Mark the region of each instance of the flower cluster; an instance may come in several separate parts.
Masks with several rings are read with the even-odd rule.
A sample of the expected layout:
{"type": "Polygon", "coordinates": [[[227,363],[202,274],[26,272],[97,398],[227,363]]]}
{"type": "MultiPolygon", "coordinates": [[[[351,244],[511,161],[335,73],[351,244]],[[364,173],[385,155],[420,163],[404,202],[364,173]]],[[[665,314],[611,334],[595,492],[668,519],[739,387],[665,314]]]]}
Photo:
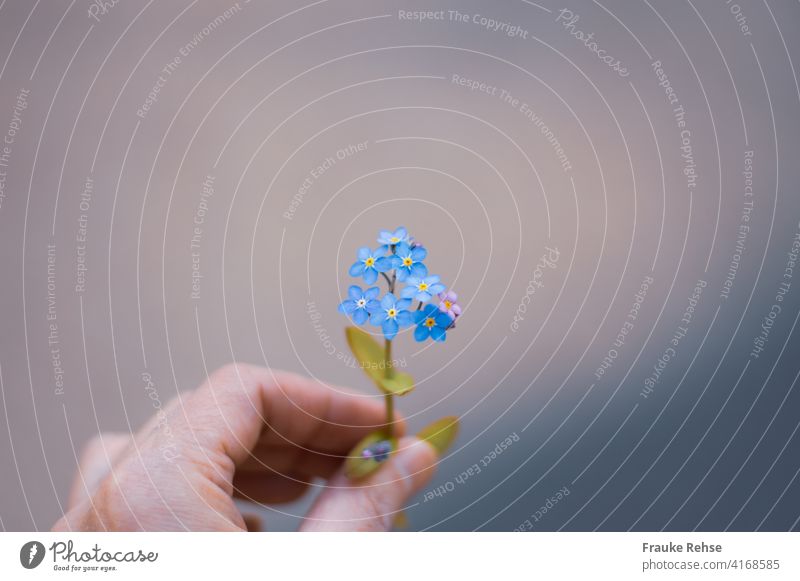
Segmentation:
{"type": "Polygon", "coordinates": [[[375,250],[365,246],[358,250],[356,262],[349,268],[349,274],[354,277],[362,277],[367,285],[374,285],[380,274],[388,285],[388,292],[379,300],[380,291],[377,286],[371,286],[365,290],[357,285],[350,286],[347,299],[339,305],[339,311],[351,317],[354,323],[361,325],[367,322],[381,328],[386,340],[393,340],[401,329],[415,325],[414,338],[421,342],[430,338],[437,342],[445,341],[447,331],[455,326],[455,321],[461,314],[461,308],[457,303],[457,294],[448,290],[437,275],[430,275],[424,261],[427,257],[427,250],[410,238],[405,227],[399,227],[393,232],[382,230],[377,240],[379,245],[375,250]],[[435,295],[439,298],[439,305],[429,304],[435,295]],[[396,286],[399,282],[404,284],[397,297],[396,286]],[[413,310],[414,300],[417,304],[413,310]]]}

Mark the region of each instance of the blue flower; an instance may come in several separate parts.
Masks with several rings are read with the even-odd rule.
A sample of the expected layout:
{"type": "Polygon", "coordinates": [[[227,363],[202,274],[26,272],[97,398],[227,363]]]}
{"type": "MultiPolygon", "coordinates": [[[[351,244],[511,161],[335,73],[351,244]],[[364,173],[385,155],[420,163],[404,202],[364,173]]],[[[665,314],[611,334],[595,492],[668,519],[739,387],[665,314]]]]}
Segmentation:
{"type": "Polygon", "coordinates": [[[367,284],[373,284],[377,280],[379,272],[385,272],[393,268],[394,262],[392,257],[382,256],[383,252],[380,247],[373,252],[369,247],[363,247],[358,250],[357,256],[358,260],[349,268],[349,275],[356,277],[362,276],[367,284]]]}
{"type": "Polygon", "coordinates": [[[436,305],[429,304],[423,309],[414,313],[417,326],[414,335],[415,339],[419,342],[424,341],[430,337],[435,341],[442,342],[446,340],[446,331],[450,326],[452,322],[448,314],[441,311],[436,305]]]}
{"type": "Polygon", "coordinates": [[[390,246],[394,246],[402,242],[408,242],[409,240],[408,233],[405,227],[399,227],[393,232],[386,230],[381,230],[377,240],[384,250],[390,246]]]}
{"type": "Polygon", "coordinates": [[[370,321],[373,325],[382,327],[384,335],[387,340],[391,340],[396,336],[399,329],[413,324],[414,318],[412,314],[408,309],[411,304],[411,300],[407,299],[403,299],[397,300],[395,296],[391,293],[387,293],[377,306],[373,305],[371,311],[370,321]]]}
{"type": "Polygon", "coordinates": [[[406,285],[401,292],[401,298],[415,299],[421,302],[426,302],[430,300],[433,295],[444,292],[446,287],[439,282],[439,276],[434,275],[423,277],[409,276],[406,280],[406,285]]]}
{"type": "Polygon", "coordinates": [[[418,277],[424,277],[428,274],[427,267],[421,262],[427,257],[427,251],[424,247],[420,246],[411,247],[407,242],[401,242],[396,246],[395,253],[394,267],[396,268],[399,282],[405,281],[409,276],[418,277]]]}
{"type": "Polygon", "coordinates": [[[370,309],[378,308],[380,303],[376,299],[380,291],[379,287],[372,287],[364,291],[357,285],[353,285],[349,287],[348,298],[339,305],[338,309],[342,314],[350,315],[355,323],[359,325],[363,324],[368,320],[370,309]]]}

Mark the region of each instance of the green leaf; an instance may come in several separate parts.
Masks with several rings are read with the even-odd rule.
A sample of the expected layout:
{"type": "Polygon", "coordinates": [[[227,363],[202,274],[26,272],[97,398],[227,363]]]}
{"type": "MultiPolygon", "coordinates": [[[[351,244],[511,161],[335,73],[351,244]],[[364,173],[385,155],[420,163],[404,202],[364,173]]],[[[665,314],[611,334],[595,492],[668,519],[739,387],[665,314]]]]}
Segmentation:
{"type": "Polygon", "coordinates": [[[417,437],[430,443],[437,451],[441,455],[450,447],[457,437],[459,429],[459,421],[457,416],[447,416],[436,421],[423,428],[417,435],[417,437]]]}
{"type": "Polygon", "coordinates": [[[368,333],[357,327],[350,326],[346,328],[346,337],[351,350],[365,372],[383,393],[401,396],[413,391],[414,383],[412,376],[406,373],[394,370],[390,379],[386,377],[387,363],[384,348],[368,333]]]}
{"type": "Polygon", "coordinates": [[[371,433],[364,438],[351,450],[345,463],[345,473],[348,478],[353,479],[361,479],[371,474],[381,467],[385,462],[379,462],[372,458],[366,458],[362,456],[363,450],[368,447],[381,441],[388,440],[391,445],[391,450],[390,454],[397,451],[398,445],[396,438],[387,438],[386,433],[382,430],[371,433]]]}
{"type": "Polygon", "coordinates": [[[374,340],[370,334],[357,327],[349,326],[346,330],[347,341],[352,352],[367,375],[376,382],[383,378],[385,372],[384,349],[374,340]]]}
{"type": "Polygon", "coordinates": [[[386,392],[394,395],[401,396],[405,395],[413,390],[415,386],[413,377],[409,374],[404,372],[395,371],[393,378],[387,378],[383,377],[380,379],[379,386],[386,392]]]}

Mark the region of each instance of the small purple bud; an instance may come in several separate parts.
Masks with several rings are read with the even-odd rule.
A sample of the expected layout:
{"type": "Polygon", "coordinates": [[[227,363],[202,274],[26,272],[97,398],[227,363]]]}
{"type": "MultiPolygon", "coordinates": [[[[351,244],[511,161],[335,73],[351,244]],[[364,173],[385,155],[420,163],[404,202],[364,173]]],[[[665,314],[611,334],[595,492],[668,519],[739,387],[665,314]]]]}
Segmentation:
{"type": "Polygon", "coordinates": [[[367,448],[362,451],[362,457],[367,458],[371,458],[380,463],[387,460],[392,448],[390,441],[380,441],[367,448]]]}

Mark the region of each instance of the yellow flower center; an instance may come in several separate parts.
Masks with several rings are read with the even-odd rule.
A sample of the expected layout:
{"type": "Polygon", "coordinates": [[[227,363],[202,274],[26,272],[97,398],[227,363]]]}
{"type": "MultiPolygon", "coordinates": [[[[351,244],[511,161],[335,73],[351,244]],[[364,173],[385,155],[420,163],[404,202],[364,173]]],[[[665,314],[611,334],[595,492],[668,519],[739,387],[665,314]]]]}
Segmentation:
{"type": "Polygon", "coordinates": [[[428,284],[424,282],[422,282],[418,285],[418,289],[421,291],[426,291],[428,288],[428,284]]]}
{"type": "Polygon", "coordinates": [[[368,257],[365,261],[366,268],[367,267],[371,267],[374,265],[375,261],[376,260],[372,257],[368,257]]]}
{"type": "Polygon", "coordinates": [[[403,259],[403,266],[409,267],[410,266],[414,263],[413,262],[410,256],[408,256],[403,259]]]}
{"type": "Polygon", "coordinates": [[[387,310],[387,316],[390,318],[395,318],[397,314],[397,310],[394,308],[390,308],[392,309],[387,310]]]}
{"type": "Polygon", "coordinates": [[[396,243],[400,242],[400,238],[395,236],[394,236],[390,238],[390,242],[393,244],[398,244],[396,243]]]}
{"type": "Polygon", "coordinates": [[[424,325],[430,328],[434,326],[435,325],[435,321],[434,319],[429,317],[430,318],[426,318],[424,325]]]}

